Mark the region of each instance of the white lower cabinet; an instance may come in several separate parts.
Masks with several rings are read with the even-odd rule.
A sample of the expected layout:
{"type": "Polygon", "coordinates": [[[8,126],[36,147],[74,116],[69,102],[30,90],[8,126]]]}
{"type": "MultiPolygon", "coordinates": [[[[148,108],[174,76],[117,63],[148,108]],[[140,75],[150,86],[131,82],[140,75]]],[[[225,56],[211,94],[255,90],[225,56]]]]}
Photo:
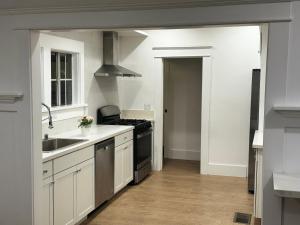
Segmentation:
{"type": "Polygon", "coordinates": [[[132,181],[133,179],[133,143],[131,140],[125,148],[123,153],[124,161],[124,166],[123,164],[124,172],[124,181],[126,185],[132,181]]]}
{"type": "Polygon", "coordinates": [[[94,181],[95,177],[94,176],[94,158],[83,163],[78,166],[78,172],[76,178],[76,209],[77,221],[81,220],[85,217],[93,210],[94,210],[95,204],[95,192],[94,187],[95,189],[94,181]]]}
{"type": "Polygon", "coordinates": [[[115,151],[115,159],[114,163],[115,167],[114,174],[114,193],[116,193],[121,190],[124,186],[123,171],[123,161],[124,163],[123,156],[123,149],[121,148],[116,148],[115,151]]]}
{"type": "Polygon", "coordinates": [[[133,180],[133,141],[129,141],[115,148],[115,172],[114,183],[115,181],[114,189],[114,193],[118,192],[123,188],[130,182],[133,180]]]}
{"type": "Polygon", "coordinates": [[[94,208],[94,159],[91,159],[78,165],[59,173],[54,176],[54,225],[68,225],[75,224],[81,220],[91,212],[94,208]]]}
{"type": "Polygon", "coordinates": [[[94,190],[94,173],[95,166],[94,159],[93,146],[53,160],[53,168],[52,165],[52,161],[43,164],[44,171],[46,167],[50,172],[46,173],[44,172],[44,176],[48,176],[43,180],[43,225],[69,225],[76,224],[86,217],[94,208],[95,197],[94,190]],[[55,175],[52,175],[53,170],[55,175]]]}
{"type": "Polygon", "coordinates": [[[54,225],[68,225],[75,224],[75,214],[74,210],[75,200],[75,177],[76,167],[72,167],[72,168],[66,170],[55,175],[54,176],[54,225]]]}
{"type": "Polygon", "coordinates": [[[42,192],[43,204],[42,210],[43,220],[43,224],[46,225],[53,225],[53,177],[49,177],[43,180],[43,188],[42,192]]]}
{"type": "Polygon", "coordinates": [[[256,153],[255,158],[256,156],[255,167],[255,172],[256,170],[255,177],[255,189],[254,208],[254,216],[257,218],[262,218],[263,191],[262,180],[262,168],[263,158],[262,149],[255,149],[256,153]]]}

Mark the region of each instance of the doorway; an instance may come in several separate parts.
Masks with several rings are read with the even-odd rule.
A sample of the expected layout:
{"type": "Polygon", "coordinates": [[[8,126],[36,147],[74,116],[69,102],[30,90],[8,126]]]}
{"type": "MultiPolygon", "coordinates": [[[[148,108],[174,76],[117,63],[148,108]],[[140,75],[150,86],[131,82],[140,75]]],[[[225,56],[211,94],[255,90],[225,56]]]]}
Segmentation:
{"type": "MultiPolygon", "coordinates": [[[[163,75],[164,69],[170,72],[168,67],[164,65],[166,62],[171,61],[176,63],[176,61],[183,61],[198,60],[198,67],[200,64],[201,77],[199,86],[201,95],[200,98],[200,117],[202,117],[202,124],[200,118],[200,133],[198,137],[198,141],[200,142],[198,159],[205,160],[205,157],[201,157],[205,152],[203,147],[206,139],[203,139],[203,135],[208,135],[208,132],[202,132],[202,130],[208,128],[205,125],[209,120],[210,98],[203,98],[210,95],[210,82],[211,76],[207,76],[210,72],[211,66],[211,62],[210,52],[212,47],[208,46],[203,46],[201,47],[179,47],[157,48],[152,50],[157,50],[155,54],[156,58],[155,59],[156,65],[159,65],[159,69],[163,69],[156,74],[163,75]],[[205,107],[201,110],[201,106],[202,100],[205,107]],[[208,118],[203,121],[203,117],[208,118]],[[156,53],[159,52],[159,54],[156,53]]],[[[163,111],[164,107],[158,108],[156,106],[158,117],[155,118],[155,133],[161,124],[159,114],[164,114],[163,111]]],[[[160,92],[160,87],[167,84],[166,80],[164,81],[156,83],[157,90],[154,90],[157,92],[158,98],[156,98],[158,104],[160,101],[160,97],[163,97],[163,93],[160,92]]],[[[168,157],[176,157],[172,153],[181,151],[168,151],[168,157]]],[[[185,80],[179,84],[181,85],[184,84],[185,80]]],[[[154,154],[155,157],[160,155],[158,154],[154,154]]],[[[155,138],[155,142],[160,139],[155,138]]],[[[155,146],[155,150],[160,147],[155,146]]],[[[179,95],[178,98],[182,97],[182,95],[179,95]]],[[[186,65],[183,67],[191,67],[186,65]]],[[[179,68],[175,67],[175,71],[179,68]]],[[[161,76],[163,80],[165,76],[161,76]]],[[[174,110],[174,112],[178,112],[178,110],[174,110]]],[[[176,140],[176,136],[172,138],[176,140]]],[[[174,167],[178,168],[178,164],[174,167]]],[[[177,98],[177,94],[176,96],[172,98],[177,98]]],[[[183,104],[187,102],[182,101],[183,104]]],[[[189,89],[184,92],[190,91],[189,89]]],[[[196,81],[192,83],[198,83],[196,81]]],[[[189,152],[195,152],[194,150],[189,152]]],[[[202,168],[201,170],[202,174],[203,172],[202,168]]],[[[163,87],[161,90],[164,91],[163,87]]],[[[201,164],[201,166],[206,164],[201,164]]],[[[157,79],[161,79],[160,77],[157,79]]],[[[165,101],[161,101],[162,103],[165,101]]],[[[166,108],[169,109],[169,107],[166,108]]],[[[185,154],[188,155],[188,153],[185,154]]]]}
{"type": "Polygon", "coordinates": [[[167,58],[163,60],[164,66],[164,125],[163,138],[164,160],[164,165],[172,163],[174,161],[191,161],[190,163],[199,167],[201,151],[201,131],[202,87],[202,58],[167,58]]]}

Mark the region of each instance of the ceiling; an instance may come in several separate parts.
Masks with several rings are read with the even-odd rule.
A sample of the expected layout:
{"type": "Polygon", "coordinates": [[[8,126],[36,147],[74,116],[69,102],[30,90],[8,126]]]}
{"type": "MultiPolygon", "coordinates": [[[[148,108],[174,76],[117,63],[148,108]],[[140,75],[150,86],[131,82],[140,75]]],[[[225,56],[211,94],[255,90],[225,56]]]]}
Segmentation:
{"type": "Polygon", "coordinates": [[[188,7],[225,5],[240,4],[263,3],[284,2],[288,2],[291,0],[150,0],[152,1],[146,0],[0,0],[0,11],[3,13],[24,12],[28,11],[29,12],[37,11],[41,12],[58,11],[73,10],[77,11],[100,10],[126,10],[143,9],[166,8],[188,7]]]}

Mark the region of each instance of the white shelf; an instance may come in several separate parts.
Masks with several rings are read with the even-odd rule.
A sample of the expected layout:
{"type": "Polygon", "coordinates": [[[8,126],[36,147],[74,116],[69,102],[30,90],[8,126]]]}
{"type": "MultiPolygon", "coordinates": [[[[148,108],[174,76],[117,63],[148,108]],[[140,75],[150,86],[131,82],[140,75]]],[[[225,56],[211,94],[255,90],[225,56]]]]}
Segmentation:
{"type": "Polygon", "coordinates": [[[281,114],[286,117],[300,117],[300,106],[295,106],[279,105],[275,105],[277,106],[273,106],[273,110],[276,111],[276,112],[281,114]]]}
{"type": "Polygon", "coordinates": [[[254,140],[253,138],[252,148],[257,149],[263,149],[263,131],[256,130],[255,133],[254,140]]]}
{"type": "Polygon", "coordinates": [[[277,173],[273,173],[273,180],[274,190],[277,195],[281,197],[288,198],[300,198],[300,174],[295,174],[277,173]]]}
{"type": "Polygon", "coordinates": [[[22,98],[23,96],[23,94],[19,92],[0,92],[0,103],[13,103],[22,98]]]}

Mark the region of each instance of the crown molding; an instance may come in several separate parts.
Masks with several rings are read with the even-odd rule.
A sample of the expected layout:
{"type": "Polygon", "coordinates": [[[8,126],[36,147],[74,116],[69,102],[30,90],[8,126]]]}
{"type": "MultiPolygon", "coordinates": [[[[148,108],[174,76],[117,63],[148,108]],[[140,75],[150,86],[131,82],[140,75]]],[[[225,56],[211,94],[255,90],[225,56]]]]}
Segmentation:
{"type": "Polygon", "coordinates": [[[88,12],[114,11],[144,10],[160,9],[183,8],[203,7],[216,6],[235,5],[256,4],[271,3],[286,2],[290,2],[290,0],[247,0],[243,1],[239,0],[215,0],[217,1],[209,0],[204,0],[200,1],[198,0],[174,1],[170,0],[167,2],[150,2],[142,3],[137,1],[133,3],[133,2],[125,3],[127,2],[122,1],[106,3],[92,4],[72,6],[46,7],[19,8],[12,8],[0,9],[0,15],[10,15],[33,14],[56,13],[88,12]]]}

